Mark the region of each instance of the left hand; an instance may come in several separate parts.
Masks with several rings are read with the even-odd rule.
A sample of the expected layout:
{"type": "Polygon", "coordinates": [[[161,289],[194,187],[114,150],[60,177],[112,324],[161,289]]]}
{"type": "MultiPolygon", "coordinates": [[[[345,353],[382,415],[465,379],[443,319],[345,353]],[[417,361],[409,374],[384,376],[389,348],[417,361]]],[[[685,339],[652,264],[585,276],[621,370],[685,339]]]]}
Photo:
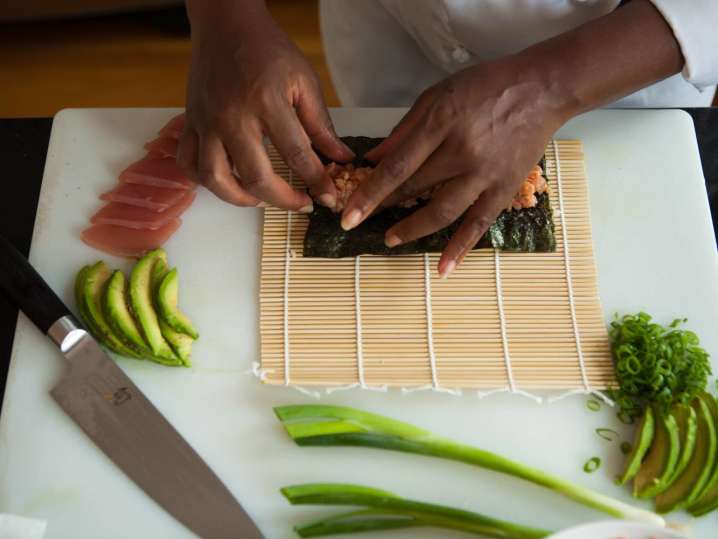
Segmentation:
{"type": "Polygon", "coordinates": [[[390,206],[421,194],[440,183],[428,204],[388,230],[385,237],[386,245],[391,247],[411,241],[445,228],[466,212],[463,222],[446,247],[439,262],[439,272],[443,278],[451,273],[476,244],[503,209],[507,208],[528,172],[539,160],[550,137],[569,117],[563,96],[556,92],[539,71],[512,56],[493,63],[476,65],[459,72],[425,91],[384,142],[367,154],[368,159],[379,163],[368,180],[361,184],[348,201],[342,216],[342,226],[346,229],[354,228],[379,207],[390,206]]]}

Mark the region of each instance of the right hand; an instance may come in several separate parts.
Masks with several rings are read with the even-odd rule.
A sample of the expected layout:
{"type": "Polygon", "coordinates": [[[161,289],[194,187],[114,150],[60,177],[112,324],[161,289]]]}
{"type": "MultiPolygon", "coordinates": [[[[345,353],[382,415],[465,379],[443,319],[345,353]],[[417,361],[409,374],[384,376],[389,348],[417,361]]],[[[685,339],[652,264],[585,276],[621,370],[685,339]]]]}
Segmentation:
{"type": "Polygon", "coordinates": [[[193,21],[193,50],[187,90],[186,125],[179,144],[178,163],[192,176],[223,200],[239,206],[269,205],[302,212],[312,212],[312,199],[303,191],[293,189],[273,169],[263,144],[263,136],[267,135],[290,168],[306,183],[312,196],[332,208],[336,199],[336,189],[311,145],[333,160],[343,162],[353,159],[353,154],[336,136],[322,96],[319,81],[310,63],[265,11],[260,14],[254,13],[251,21],[225,13],[208,25],[206,17],[196,28],[193,21]]]}

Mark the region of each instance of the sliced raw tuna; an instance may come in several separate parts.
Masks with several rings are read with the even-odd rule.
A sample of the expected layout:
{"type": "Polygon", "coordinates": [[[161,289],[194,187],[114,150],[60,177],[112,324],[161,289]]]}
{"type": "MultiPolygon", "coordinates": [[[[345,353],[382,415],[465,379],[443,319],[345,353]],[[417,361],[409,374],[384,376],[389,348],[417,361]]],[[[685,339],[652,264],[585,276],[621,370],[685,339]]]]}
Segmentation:
{"type": "Polygon", "coordinates": [[[126,183],[120,183],[116,188],[100,196],[100,200],[115,202],[149,209],[159,213],[167,210],[176,204],[187,194],[187,190],[170,189],[162,188],[149,185],[126,183]]]}
{"type": "Polygon", "coordinates": [[[159,158],[149,155],[132,164],[120,174],[119,179],[122,182],[149,185],[172,189],[195,189],[196,183],[190,180],[182,170],[176,163],[174,158],[159,158]]]}
{"type": "Polygon", "coordinates": [[[159,132],[159,136],[167,136],[175,139],[179,139],[183,130],[185,122],[185,114],[181,113],[180,115],[176,116],[169,121],[159,132]]]}
{"type": "Polygon", "coordinates": [[[195,191],[188,191],[176,204],[165,211],[159,212],[146,208],[115,202],[111,202],[99,210],[90,220],[91,224],[102,224],[123,226],[129,228],[155,230],[159,229],[171,221],[182,215],[191,204],[196,196],[195,191]]]}
{"type": "Polygon", "coordinates": [[[113,255],[131,257],[140,257],[149,250],[161,247],[179,227],[181,223],[181,219],[175,219],[156,230],[139,230],[115,225],[99,224],[93,225],[82,232],[81,237],[84,242],[94,248],[113,255]]]}
{"type": "Polygon", "coordinates": [[[161,136],[151,141],[146,143],[144,147],[147,149],[150,155],[161,158],[169,157],[176,158],[177,155],[178,143],[177,139],[172,138],[168,136],[161,136]]]}

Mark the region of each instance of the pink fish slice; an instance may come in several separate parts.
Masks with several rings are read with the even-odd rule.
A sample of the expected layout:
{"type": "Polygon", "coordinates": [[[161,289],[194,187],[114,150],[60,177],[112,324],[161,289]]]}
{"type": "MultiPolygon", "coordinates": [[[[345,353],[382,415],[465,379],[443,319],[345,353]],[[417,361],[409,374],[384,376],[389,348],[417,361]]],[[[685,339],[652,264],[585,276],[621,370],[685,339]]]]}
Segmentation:
{"type": "Polygon", "coordinates": [[[157,212],[162,212],[167,210],[175,205],[187,194],[187,190],[169,189],[149,185],[126,183],[121,183],[114,189],[100,196],[101,200],[120,203],[145,208],[157,212]]]}
{"type": "Polygon", "coordinates": [[[182,189],[187,190],[195,188],[197,184],[188,178],[184,172],[176,163],[174,158],[159,158],[155,156],[149,155],[132,164],[120,174],[119,179],[122,182],[147,185],[172,189],[182,189]]]}
{"type": "Polygon", "coordinates": [[[196,192],[189,191],[173,206],[162,212],[157,212],[151,209],[115,202],[110,202],[93,215],[90,220],[91,224],[101,224],[114,225],[137,229],[158,230],[184,213],[192,203],[196,196],[196,192]]]}

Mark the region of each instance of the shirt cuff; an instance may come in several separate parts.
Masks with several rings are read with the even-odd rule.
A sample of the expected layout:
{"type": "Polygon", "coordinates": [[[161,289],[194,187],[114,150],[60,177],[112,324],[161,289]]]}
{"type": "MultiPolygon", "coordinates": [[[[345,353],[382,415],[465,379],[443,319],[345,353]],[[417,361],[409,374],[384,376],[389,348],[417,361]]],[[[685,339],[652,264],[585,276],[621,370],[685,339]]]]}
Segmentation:
{"type": "Polygon", "coordinates": [[[718,0],[650,0],[663,16],[671,28],[680,46],[685,62],[683,73],[684,78],[699,88],[715,85],[718,81],[718,53],[718,32],[715,27],[718,20],[718,0]]]}

